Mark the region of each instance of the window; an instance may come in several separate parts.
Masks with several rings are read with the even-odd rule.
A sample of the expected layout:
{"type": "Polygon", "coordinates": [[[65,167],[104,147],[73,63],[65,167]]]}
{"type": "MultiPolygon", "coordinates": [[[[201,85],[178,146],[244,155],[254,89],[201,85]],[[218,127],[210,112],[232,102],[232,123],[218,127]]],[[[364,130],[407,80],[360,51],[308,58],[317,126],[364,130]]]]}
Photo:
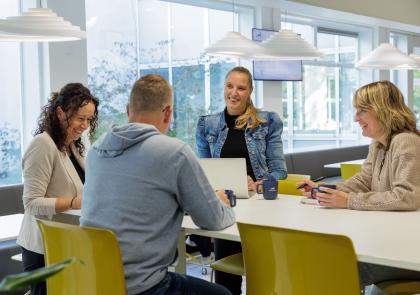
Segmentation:
{"type": "MultiPolygon", "coordinates": [[[[396,85],[402,92],[404,96],[405,99],[407,99],[407,90],[405,86],[403,86],[407,84],[407,71],[401,70],[390,70],[390,81],[396,85]]],[[[390,32],[389,37],[389,42],[404,53],[407,53],[407,36],[403,35],[404,34],[399,34],[392,32],[390,32]]]]}
{"type": "MultiPolygon", "coordinates": [[[[21,171],[21,156],[22,152],[21,147],[21,97],[20,44],[13,42],[0,42],[0,95],[1,99],[0,118],[0,186],[14,184],[22,182],[21,171]]],[[[19,14],[19,2],[15,0],[6,0],[0,2],[0,18],[19,14]]]]}
{"type": "MultiPolygon", "coordinates": [[[[420,69],[416,70],[413,70],[413,110],[416,117],[417,124],[417,128],[420,129],[420,69]]],[[[414,53],[418,55],[420,55],[420,47],[416,47],[415,49],[414,47],[414,53]]]]}
{"type": "MultiPolygon", "coordinates": [[[[126,122],[125,108],[132,85],[141,76],[152,73],[159,74],[168,80],[173,87],[174,105],[173,119],[169,134],[189,143],[193,148],[195,144],[195,129],[199,115],[220,111],[224,108],[223,91],[224,77],[228,70],[237,64],[238,60],[221,60],[200,55],[205,46],[221,38],[228,31],[232,31],[233,19],[236,27],[250,34],[253,23],[253,10],[249,8],[237,8],[244,13],[233,13],[222,8],[212,8],[153,0],[140,0],[136,1],[126,0],[117,2],[109,0],[104,1],[86,0],[89,87],[101,101],[99,129],[98,136],[113,124],[126,122]]],[[[191,1],[192,3],[201,5],[201,1],[191,1]]]]}
{"type": "Polygon", "coordinates": [[[352,97],[358,86],[358,73],[354,66],[357,57],[358,45],[358,37],[356,33],[343,32],[319,28],[308,25],[283,24],[281,25],[291,28],[309,42],[316,45],[325,55],[318,61],[303,61],[303,80],[299,82],[282,82],[282,92],[284,127],[285,151],[293,151],[324,148],[358,144],[357,129],[353,121],[352,97]]]}

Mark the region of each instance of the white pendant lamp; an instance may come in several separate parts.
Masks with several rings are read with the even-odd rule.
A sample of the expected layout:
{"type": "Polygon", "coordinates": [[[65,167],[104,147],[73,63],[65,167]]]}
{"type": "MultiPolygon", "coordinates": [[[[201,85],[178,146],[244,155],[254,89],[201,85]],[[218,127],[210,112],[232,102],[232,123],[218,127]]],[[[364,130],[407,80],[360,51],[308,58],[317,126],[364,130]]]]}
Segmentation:
{"type": "Polygon", "coordinates": [[[86,32],[82,31],[79,26],[73,26],[70,22],[65,21],[63,17],[59,17],[52,10],[45,8],[31,8],[20,16],[7,17],[6,19],[0,19],[0,41],[18,41],[22,42],[29,41],[43,42],[66,41],[78,40],[86,38],[86,32]]]}
{"type": "Polygon", "coordinates": [[[309,60],[319,58],[323,56],[324,54],[316,48],[307,42],[297,34],[291,30],[284,29],[272,35],[268,38],[262,42],[262,46],[267,50],[263,53],[266,55],[260,55],[256,54],[254,58],[264,60],[271,60],[275,59],[280,60],[309,60]]]}
{"type": "Polygon", "coordinates": [[[417,64],[417,67],[416,68],[420,69],[420,55],[412,54],[410,54],[409,57],[414,58],[412,59],[416,60],[417,64]]]}
{"type": "Polygon", "coordinates": [[[219,40],[215,43],[209,46],[204,50],[204,54],[211,56],[222,57],[230,57],[246,59],[252,59],[256,53],[262,54],[266,51],[262,46],[246,38],[238,32],[231,31],[226,33],[223,38],[219,40]]]}
{"type": "Polygon", "coordinates": [[[391,44],[387,43],[383,43],[374,50],[360,60],[356,63],[356,67],[362,69],[381,69],[385,70],[394,69],[412,69],[417,66],[417,62],[412,58],[408,56],[398,49],[391,44]]]}

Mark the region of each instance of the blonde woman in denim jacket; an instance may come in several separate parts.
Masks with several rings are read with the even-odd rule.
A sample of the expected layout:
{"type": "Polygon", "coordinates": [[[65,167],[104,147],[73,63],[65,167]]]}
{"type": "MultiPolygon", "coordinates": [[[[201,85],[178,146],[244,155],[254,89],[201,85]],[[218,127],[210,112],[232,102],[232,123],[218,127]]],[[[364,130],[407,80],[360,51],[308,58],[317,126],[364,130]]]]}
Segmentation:
{"type": "MultiPolygon", "coordinates": [[[[284,157],[281,137],[283,124],[278,115],[274,112],[258,111],[252,103],[251,96],[253,89],[251,73],[244,67],[236,67],[229,71],[225,78],[224,95],[226,106],[225,110],[217,114],[200,117],[197,126],[196,137],[197,151],[200,158],[245,158],[247,163],[248,189],[255,190],[256,183],[265,178],[286,179],[287,171],[284,157]]],[[[240,243],[215,239],[215,258],[219,259],[242,251],[240,243]]],[[[216,282],[225,286],[234,294],[241,294],[241,277],[216,271],[216,282]]]]}

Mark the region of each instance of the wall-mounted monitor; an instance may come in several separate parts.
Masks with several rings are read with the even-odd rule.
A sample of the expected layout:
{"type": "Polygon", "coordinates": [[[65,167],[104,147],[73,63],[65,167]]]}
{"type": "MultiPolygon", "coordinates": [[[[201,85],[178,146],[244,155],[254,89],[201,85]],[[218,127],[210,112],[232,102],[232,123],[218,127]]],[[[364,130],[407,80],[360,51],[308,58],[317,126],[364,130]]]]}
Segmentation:
{"type": "MultiPolygon", "coordinates": [[[[253,61],[253,76],[254,80],[260,80],[283,81],[302,81],[302,60],[279,60],[277,61],[253,61]]],[[[271,35],[278,31],[260,29],[252,28],[252,40],[259,42],[261,42],[266,39],[271,35]]]]}

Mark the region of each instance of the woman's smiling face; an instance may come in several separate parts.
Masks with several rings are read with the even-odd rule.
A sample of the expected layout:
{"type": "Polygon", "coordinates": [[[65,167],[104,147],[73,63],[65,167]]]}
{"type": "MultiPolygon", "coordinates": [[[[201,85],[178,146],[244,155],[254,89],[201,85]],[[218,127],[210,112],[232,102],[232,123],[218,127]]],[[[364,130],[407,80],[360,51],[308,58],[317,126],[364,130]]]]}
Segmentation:
{"type": "Polygon", "coordinates": [[[250,96],[252,92],[252,87],[249,83],[249,77],[244,73],[233,71],[229,75],[226,79],[225,83],[224,92],[224,96],[225,102],[227,109],[228,114],[233,115],[242,115],[245,111],[247,107],[250,96]]]}
{"type": "Polygon", "coordinates": [[[63,120],[66,127],[67,124],[66,130],[67,136],[66,141],[66,145],[79,139],[84,131],[88,129],[90,126],[91,121],[94,115],[95,110],[95,106],[93,102],[90,102],[85,105],[79,108],[77,112],[73,116],[66,121],[65,116],[63,120]]]}
{"type": "Polygon", "coordinates": [[[384,133],[382,129],[381,125],[374,111],[370,109],[366,109],[360,108],[362,109],[357,109],[355,116],[355,122],[359,123],[360,127],[362,128],[362,132],[363,136],[369,137],[378,141],[379,140],[383,137],[384,133]]]}

